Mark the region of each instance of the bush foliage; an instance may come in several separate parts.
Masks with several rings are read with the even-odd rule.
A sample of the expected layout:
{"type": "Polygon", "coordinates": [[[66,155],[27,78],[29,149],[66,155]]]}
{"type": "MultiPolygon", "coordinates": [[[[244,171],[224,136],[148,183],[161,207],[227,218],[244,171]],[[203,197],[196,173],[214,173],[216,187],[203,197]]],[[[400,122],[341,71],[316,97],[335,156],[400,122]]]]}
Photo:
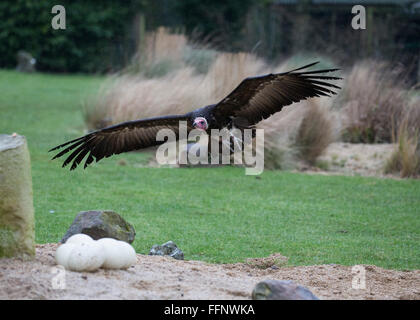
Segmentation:
{"type": "MultiPolygon", "coordinates": [[[[136,52],[140,36],[138,28],[136,15],[143,14],[146,19],[148,28],[154,29],[160,25],[167,25],[178,28],[184,23],[186,29],[192,32],[196,30],[208,35],[216,26],[222,29],[216,36],[236,34],[244,22],[247,10],[253,0],[247,0],[242,2],[234,1],[208,1],[194,0],[170,2],[143,0],[111,0],[107,1],[93,0],[89,1],[77,0],[63,0],[58,3],[50,0],[37,1],[29,0],[2,0],[0,4],[0,68],[12,68],[16,66],[16,55],[19,50],[24,50],[32,54],[37,60],[37,69],[42,71],[65,72],[102,72],[119,70],[127,65],[132,56],[136,52]],[[51,13],[51,8],[57,4],[63,5],[66,10],[66,30],[54,30],[51,26],[51,20],[56,14],[51,13]],[[224,21],[222,26],[216,22],[224,21]],[[171,18],[176,20],[171,24],[171,18]]],[[[160,67],[164,69],[169,67],[165,65],[160,67]]]]}
{"type": "Polygon", "coordinates": [[[392,66],[386,63],[382,63],[368,60],[364,60],[355,64],[346,78],[345,85],[341,91],[337,104],[343,108],[344,121],[343,132],[343,140],[352,143],[387,143],[392,142],[392,137],[396,135],[396,130],[405,116],[409,103],[409,92],[407,88],[405,75],[401,69],[392,66]]]}
{"type": "Polygon", "coordinates": [[[398,129],[396,145],[396,149],[385,165],[384,172],[387,173],[399,173],[402,178],[411,177],[416,177],[420,176],[420,139],[419,130],[417,127],[413,133],[413,128],[409,128],[409,120],[408,117],[402,121],[398,129]]]}
{"type": "Polygon", "coordinates": [[[36,1],[24,0],[2,0],[0,4],[0,56],[0,68],[11,68],[16,66],[16,53],[20,50],[29,51],[37,60],[37,69],[45,71],[72,72],[96,72],[116,69],[123,64],[122,55],[130,53],[121,52],[121,44],[126,40],[127,34],[126,30],[128,21],[132,19],[135,12],[133,9],[141,5],[140,1],[131,0],[127,1],[106,1],[94,0],[90,1],[76,0],[64,0],[59,2],[66,8],[66,30],[54,30],[51,25],[51,21],[55,14],[51,13],[52,7],[58,3],[51,0],[36,1]]]}

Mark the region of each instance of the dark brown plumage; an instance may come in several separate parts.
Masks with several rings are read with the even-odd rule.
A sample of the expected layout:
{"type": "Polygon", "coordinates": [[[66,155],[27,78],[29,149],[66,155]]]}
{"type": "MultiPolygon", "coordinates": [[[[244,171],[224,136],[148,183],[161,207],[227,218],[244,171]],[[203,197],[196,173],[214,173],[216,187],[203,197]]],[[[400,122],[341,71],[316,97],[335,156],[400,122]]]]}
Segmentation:
{"type": "Polygon", "coordinates": [[[52,158],[55,159],[71,152],[64,162],[63,167],[72,162],[70,169],[75,169],[86,156],[84,168],[95,160],[96,162],[111,155],[145,148],[164,143],[156,140],[156,134],[161,129],[167,128],[173,130],[178,136],[179,121],[187,121],[188,131],[192,130],[195,124],[194,119],[205,118],[207,122],[205,130],[228,128],[234,126],[240,129],[252,127],[260,121],[269,117],[273,114],[280,111],[283,107],[307,98],[323,96],[329,96],[336,93],[331,89],[341,89],[325,80],[338,80],[342,78],[322,75],[339,69],[328,69],[313,71],[297,72],[317,64],[313,63],[288,72],[248,78],[242,81],[230,94],[217,104],[207,106],[182,115],[173,115],[125,122],[98,130],[76,139],[69,141],[50,150],[51,151],[67,147],[52,158]]]}
{"type": "Polygon", "coordinates": [[[248,78],[242,81],[240,85],[235,89],[231,93],[215,106],[214,113],[217,122],[225,122],[227,118],[232,116],[244,118],[248,121],[250,125],[255,125],[260,121],[269,117],[273,114],[280,111],[283,107],[310,97],[328,96],[335,93],[330,88],[340,89],[340,87],[324,81],[327,80],[337,80],[342,78],[318,75],[329,72],[336,71],[339,69],[332,69],[304,72],[295,72],[317,64],[313,63],[308,65],[285,73],[264,75],[264,76],[248,78]]]}
{"type": "Polygon", "coordinates": [[[69,141],[50,150],[52,151],[68,146],[51,159],[55,159],[71,151],[72,152],[63,163],[63,168],[73,160],[71,170],[75,169],[80,162],[88,155],[84,165],[84,169],[95,159],[97,163],[101,158],[108,157],[114,154],[136,150],[149,147],[163,143],[164,142],[156,141],[156,135],[159,130],[167,128],[172,130],[178,135],[179,121],[188,121],[190,117],[182,115],[180,116],[171,116],[159,117],[127,122],[122,123],[92,132],[82,137],[69,141]]]}

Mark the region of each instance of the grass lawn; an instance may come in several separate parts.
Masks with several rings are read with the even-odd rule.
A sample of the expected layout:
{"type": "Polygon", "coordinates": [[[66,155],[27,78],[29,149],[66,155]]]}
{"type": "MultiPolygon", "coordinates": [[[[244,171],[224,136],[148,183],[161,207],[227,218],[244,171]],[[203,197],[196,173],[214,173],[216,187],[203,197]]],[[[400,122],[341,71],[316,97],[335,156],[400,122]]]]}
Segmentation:
{"type": "Polygon", "coordinates": [[[243,169],[230,167],[182,169],[161,169],[140,167],[146,157],[141,154],[125,154],[105,159],[85,170],[79,169],[71,172],[61,168],[62,161],[50,161],[51,155],[47,151],[52,147],[84,133],[81,103],[89,94],[95,93],[103,77],[35,74],[27,75],[1,70],[0,75],[0,133],[18,133],[26,136],[31,152],[37,243],[58,242],[79,211],[98,209],[109,209],[118,212],[135,227],[137,234],[134,246],[138,253],[147,254],[152,245],[172,240],[184,251],[186,259],[195,259],[221,263],[242,261],[248,257],[262,257],[277,252],[289,257],[291,266],[333,263],[349,265],[360,264],[371,264],[394,269],[420,269],[420,181],[334,176],[311,175],[277,171],[265,171],[260,179],[245,175],[243,169]],[[117,165],[119,159],[126,159],[127,166],[117,165]]]}

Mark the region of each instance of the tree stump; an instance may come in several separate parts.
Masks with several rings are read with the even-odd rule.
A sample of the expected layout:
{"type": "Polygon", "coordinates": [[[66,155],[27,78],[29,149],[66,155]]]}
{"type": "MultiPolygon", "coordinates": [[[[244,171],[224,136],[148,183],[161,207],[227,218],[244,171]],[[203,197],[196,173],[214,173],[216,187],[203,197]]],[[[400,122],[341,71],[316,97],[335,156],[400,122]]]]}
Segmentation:
{"type": "Polygon", "coordinates": [[[34,215],[32,185],[30,157],[25,137],[16,134],[10,135],[1,134],[0,137],[0,257],[11,257],[30,258],[35,255],[34,230],[34,215]]]}

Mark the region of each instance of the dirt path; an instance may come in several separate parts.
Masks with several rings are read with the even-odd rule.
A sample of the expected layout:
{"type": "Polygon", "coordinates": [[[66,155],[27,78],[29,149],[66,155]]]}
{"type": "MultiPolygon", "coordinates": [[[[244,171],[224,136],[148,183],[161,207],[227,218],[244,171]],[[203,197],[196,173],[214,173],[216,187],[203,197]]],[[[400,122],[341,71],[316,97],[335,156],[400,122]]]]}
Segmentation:
{"type": "Polygon", "coordinates": [[[295,267],[269,267],[263,270],[246,264],[212,264],[196,261],[180,261],[167,257],[138,255],[138,263],[127,270],[102,270],[92,273],[65,272],[66,289],[53,289],[54,284],[59,287],[62,282],[57,281],[60,269],[56,268],[54,254],[57,244],[37,245],[36,257],[35,261],[23,261],[16,259],[0,259],[0,299],[249,299],[255,284],[264,279],[293,280],[309,289],[321,299],[420,299],[420,270],[410,271],[387,270],[373,266],[366,266],[366,289],[352,289],[352,276],[351,267],[336,265],[326,265],[295,267]]]}

